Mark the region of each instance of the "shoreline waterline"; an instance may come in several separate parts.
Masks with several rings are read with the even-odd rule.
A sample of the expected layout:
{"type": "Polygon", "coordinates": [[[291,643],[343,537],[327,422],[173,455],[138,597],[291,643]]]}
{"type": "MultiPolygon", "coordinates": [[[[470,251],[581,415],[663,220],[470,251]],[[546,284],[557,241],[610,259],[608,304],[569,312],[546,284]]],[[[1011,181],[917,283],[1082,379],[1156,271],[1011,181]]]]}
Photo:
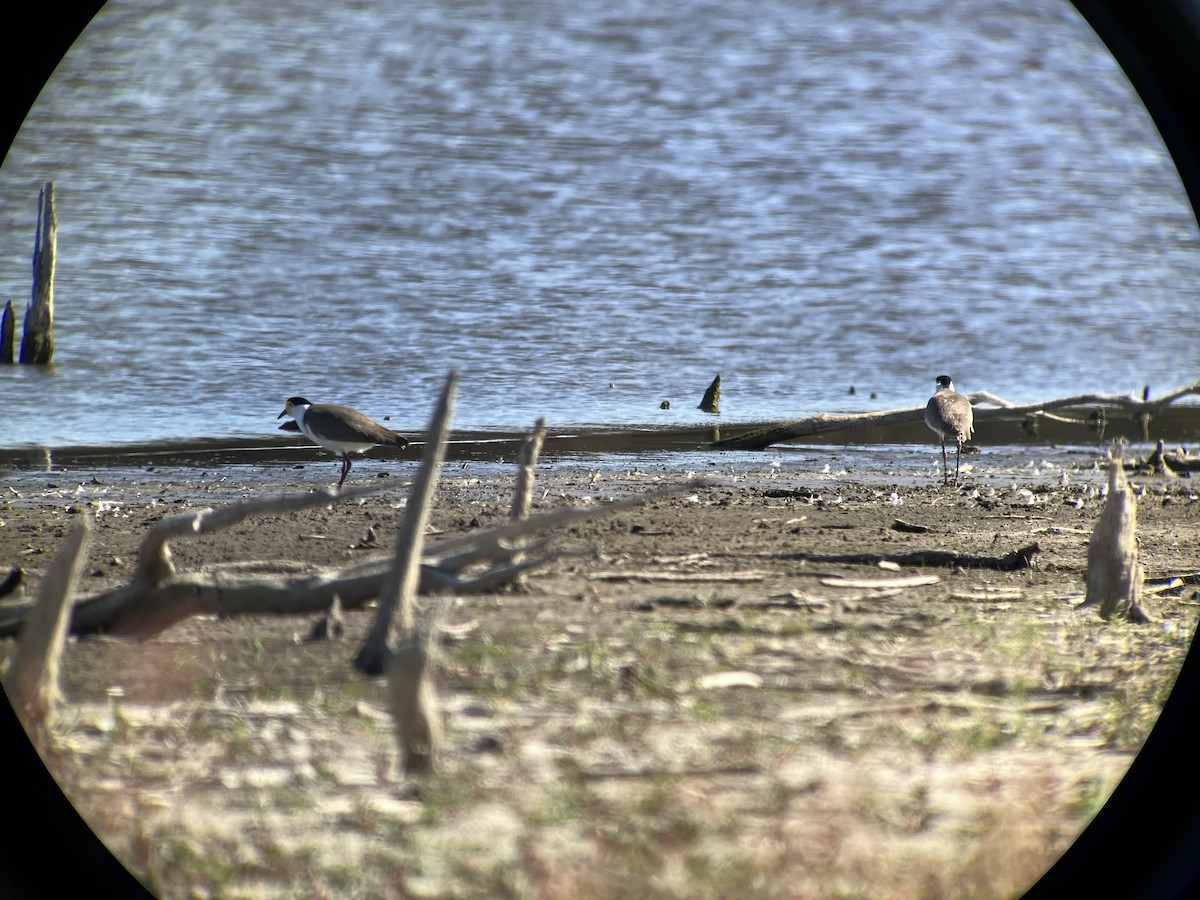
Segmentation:
{"type": "MultiPolygon", "coordinates": [[[[175,463],[210,459],[255,461],[288,458],[306,450],[322,453],[303,437],[282,429],[259,436],[211,438],[183,438],[129,444],[0,447],[0,474],[6,469],[43,465],[48,457],[63,464],[118,465],[157,460],[175,463]]],[[[1162,440],[1172,445],[1200,442],[1200,405],[1178,404],[1156,413],[1146,431],[1136,417],[1120,412],[1109,413],[1103,432],[1076,424],[1046,419],[1033,420],[1024,416],[989,418],[984,427],[977,423],[974,444],[980,447],[1019,446],[1023,447],[1098,446],[1119,438],[1134,444],[1162,440]]],[[[544,453],[636,455],[680,451],[722,451],[715,442],[781,424],[777,421],[722,422],[715,415],[711,426],[601,426],[558,429],[548,425],[544,453]]],[[[867,446],[910,443],[924,447],[930,443],[930,433],[922,421],[884,426],[857,426],[823,434],[808,435],[775,445],[764,452],[807,446],[867,446]]],[[[528,431],[512,430],[452,431],[447,460],[506,460],[514,457],[528,431]]],[[[420,458],[421,436],[410,434],[412,445],[408,452],[391,456],[420,458]]],[[[1091,410],[1061,410],[1060,415],[1084,420],[1091,410]]]]}

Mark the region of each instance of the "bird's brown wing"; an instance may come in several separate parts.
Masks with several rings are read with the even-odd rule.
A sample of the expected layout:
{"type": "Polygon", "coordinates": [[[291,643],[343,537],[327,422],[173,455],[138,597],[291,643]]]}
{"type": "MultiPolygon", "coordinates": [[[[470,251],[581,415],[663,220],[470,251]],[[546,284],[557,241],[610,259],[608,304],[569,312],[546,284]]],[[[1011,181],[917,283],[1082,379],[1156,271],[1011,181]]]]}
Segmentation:
{"type": "Polygon", "coordinates": [[[358,411],[348,407],[331,404],[317,404],[309,407],[305,415],[305,421],[308,427],[332,440],[345,443],[372,443],[403,448],[408,445],[407,439],[358,411]]]}

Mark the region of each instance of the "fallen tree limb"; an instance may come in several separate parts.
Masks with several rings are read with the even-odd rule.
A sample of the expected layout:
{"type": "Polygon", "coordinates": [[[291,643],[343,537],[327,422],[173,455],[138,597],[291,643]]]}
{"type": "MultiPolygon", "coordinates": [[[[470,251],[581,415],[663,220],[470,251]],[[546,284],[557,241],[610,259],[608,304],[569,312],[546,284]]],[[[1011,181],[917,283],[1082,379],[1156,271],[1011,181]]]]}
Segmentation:
{"type": "MultiPolygon", "coordinates": [[[[69,630],[74,635],[105,634],[136,639],[147,639],[188,618],[197,615],[301,615],[326,612],[337,595],[344,610],[356,609],[379,596],[393,557],[377,556],[342,567],[322,567],[299,562],[243,561],[205,567],[193,572],[176,572],[163,581],[151,583],[135,578],[128,584],[78,602],[73,609],[69,630]]],[[[552,537],[538,534],[578,522],[610,515],[674,493],[694,489],[703,482],[691,481],[604,504],[561,509],[448,538],[425,547],[419,571],[418,593],[491,591],[563,555],[559,553],[530,557],[531,552],[542,549],[552,537]],[[513,559],[524,553],[527,558],[516,564],[513,559]]],[[[363,488],[336,493],[326,491],[265,501],[253,500],[214,511],[208,510],[182,517],[164,530],[180,537],[215,531],[260,513],[275,514],[289,504],[296,508],[344,500],[367,493],[363,488]],[[183,527],[182,520],[199,519],[195,527],[183,527]]],[[[0,612],[0,636],[15,637],[34,606],[28,602],[5,606],[0,612]]],[[[149,539],[156,547],[166,547],[162,532],[149,539]]],[[[158,550],[141,552],[157,558],[158,550]]]]}
{"type": "Polygon", "coordinates": [[[1040,552],[1040,546],[1035,543],[1018,549],[999,557],[965,555],[949,551],[920,551],[899,555],[867,554],[820,555],[798,554],[805,561],[829,564],[878,565],[882,562],[891,562],[901,566],[942,567],[960,567],[966,569],[988,569],[1000,571],[1015,571],[1031,567],[1035,558],[1040,552]]]}
{"type": "Polygon", "coordinates": [[[923,421],[924,412],[922,408],[840,415],[824,414],[764,427],[739,435],[714,441],[711,446],[717,449],[756,450],[767,448],[775,444],[801,437],[823,434],[859,427],[896,425],[923,421]]]}
{"type": "MultiPolygon", "coordinates": [[[[1135,415],[1152,416],[1183,396],[1200,395],[1200,380],[1186,387],[1153,400],[1132,395],[1086,394],[1034,404],[1018,405],[983,391],[966,394],[973,404],[985,404],[993,408],[974,408],[975,423],[992,419],[1026,416],[1034,419],[1044,417],[1074,424],[1089,425],[1087,420],[1050,415],[1052,410],[1087,407],[1124,409],[1135,415]]],[[[743,434],[715,441],[710,445],[714,448],[750,450],[763,449],[785,441],[855,428],[890,426],[923,422],[924,406],[914,408],[853,414],[823,414],[762,427],[743,434]]]]}
{"type": "Polygon", "coordinates": [[[209,533],[227,528],[255,515],[281,514],[358,498],[379,491],[376,487],[346,489],[343,493],[333,489],[318,490],[307,494],[284,496],[234,505],[216,510],[210,509],[169,517],[158,522],[150,528],[139,549],[138,562],[133,581],[153,586],[163,583],[175,574],[168,542],[177,537],[187,537],[209,533]]]}
{"type": "Polygon", "coordinates": [[[1200,472],[1200,455],[1191,455],[1183,448],[1173,451],[1166,450],[1164,441],[1158,440],[1156,449],[1146,459],[1123,463],[1127,472],[1158,475],[1168,477],[1194,472],[1200,472]]]}

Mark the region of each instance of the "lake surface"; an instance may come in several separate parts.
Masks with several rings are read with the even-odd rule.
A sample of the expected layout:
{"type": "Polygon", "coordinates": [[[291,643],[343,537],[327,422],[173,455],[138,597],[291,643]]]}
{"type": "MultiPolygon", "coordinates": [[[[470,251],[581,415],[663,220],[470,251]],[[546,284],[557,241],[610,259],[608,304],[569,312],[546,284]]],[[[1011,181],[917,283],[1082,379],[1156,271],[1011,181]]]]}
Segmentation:
{"type": "Polygon", "coordinates": [[[552,429],[728,424],[921,405],[943,371],[961,388],[1027,403],[1085,392],[1170,391],[1200,376],[1200,234],[1170,157],[1127,79],[1083,20],[1067,2],[865,2],[582,0],[560,2],[249,3],[116,2],[105,7],[55,72],[0,169],[0,296],[27,303],[38,188],[55,181],[59,224],[54,367],[0,367],[0,448],[100,446],[195,440],[273,440],[285,397],[351,404],[405,432],[423,429],[448,369],[461,373],[455,427],[481,432],[522,430],[542,415],[552,429]],[[718,372],[723,380],[720,419],[695,408],[718,372]]]}

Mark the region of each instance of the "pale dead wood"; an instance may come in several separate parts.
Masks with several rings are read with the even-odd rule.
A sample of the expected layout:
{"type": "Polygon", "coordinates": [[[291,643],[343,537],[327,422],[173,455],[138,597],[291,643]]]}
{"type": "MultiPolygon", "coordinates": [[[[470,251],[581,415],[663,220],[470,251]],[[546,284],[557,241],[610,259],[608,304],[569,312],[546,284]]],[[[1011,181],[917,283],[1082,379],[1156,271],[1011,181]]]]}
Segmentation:
{"type": "Polygon", "coordinates": [[[63,546],[40,586],[38,600],[23,628],[9,668],[4,677],[3,685],[12,705],[35,744],[40,744],[47,734],[53,714],[61,698],[59,687],[59,662],[65,641],[70,613],[72,588],[83,566],[91,532],[90,521],[82,518],[70,531],[63,546]]]}
{"type": "MultiPolygon", "coordinates": [[[[831,433],[852,428],[890,426],[924,421],[924,406],[915,408],[854,414],[823,414],[763,427],[743,434],[713,442],[712,447],[723,449],[764,449],[774,444],[797,438],[831,433]]],[[[1185,396],[1200,395],[1200,380],[1186,387],[1152,400],[1132,395],[1086,394],[1034,404],[1017,405],[984,391],[965,394],[974,404],[985,403],[998,408],[973,410],[976,421],[1017,416],[1049,417],[1052,410],[1080,407],[1113,407],[1125,409],[1135,414],[1154,415],[1173,402],[1185,396]]],[[[1087,425],[1086,420],[1056,417],[1061,421],[1087,425]]]]}
{"type": "Polygon", "coordinates": [[[376,616],[353,665],[371,676],[386,672],[390,704],[405,775],[422,776],[432,773],[440,740],[437,698],[429,668],[432,633],[437,629],[436,619],[423,628],[417,628],[415,608],[419,568],[434,495],[449,436],[454,407],[457,376],[453,370],[448,375],[431,420],[420,470],[415,479],[399,531],[395,553],[381,592],[376,616]]]}
{"type": "Polygon", "coordinates": [[[368,675],[381,675],[386,668],[393,633],[406,638],[415,623],[414,601],[417,591],[421,557],[433,499],[449,436],[449,425],[453,415],[457,376],[452,370],[447,377],[430,422],[421,465],[415,478],[401,523],[392,564],[385,575],[375,618],[353,664],[368,675]]]}
{"type": "Polygon", "coordinates": [[[434,644],[433,637],[438,629],[441,607],[435,606],[432,613],[425,622],[402,635],[385,663],[389,702],[400,750],[402,769],[407,776],[427,776],[433,771],[442,734],[437,697],[432,678],[434,644]]]}
{"type": "Polygon", "coordinates": [[[591,580],[627,580],[665,582],[756,582],[766,579],[766,573],[761,571],[748,571],[721,573],[717,572],[697,572],[693,573],[652,570],[632,570],[630,571],[601,571],[589,573],[587,577],[591,580]]]}
{"type": "MultiPolygon", "coordinates": [[[[130,583],[76,603],[70,620],[72,634],[104,634],[144,640],[193,615],[291,615],[324,612],[338,595],[343,609],[355,609],[380,595],[384,578],[393,565],[391,555],[359,560],[343,568],[321,567],[295,561],[245,561],[209,566],[194,572],[179,572],[154,585],[134,577],[130,583]]],[[[640,495],[593,506],[553,510],[540,515],[448,538],[426,547],[417,582],[420,593],[456,592],[465,593],[494,589],[510,582],[516,575],[531,571],[576,550],[524,559],[518,566],[511,561],[517,553],[529,554],[546,546],[552,535],[521,543],[525,538],[577,522],[604,517],[683,490],[693,490],[703,482],[691,481],[640,495]],[[471,571],[478,566],[487,567],[481,572],[471,571]]],[[[222,515],[204,514],[200,528],[210,531],[237,523],[265,507],[275,513],[281,508],[272,501],[249,501],[216,511],[222,515]]],[[[0,636],[15,636],[33,608],[32,602],[6,605],[0,612],[0,636]]],[[[285,500],[302,506],[359,496],[369,489],[357,488],[338,495],[319,492],[285,500]]],[[[199,533],[175,523],[168,529],[180,536],[199,533]]],[[[150,557],[160,558],[158,550],[149,552],[150,557]]]]}
{"type": "MultiPolygon", "coordinates": [[[[546,431],[544,418],[539,418],[536,422],[533,430],[523,443],[518,456],[518,473],[517,482],[510,511],[510,520],[518,522],[527,516],[531,507],[536,475],[536,465],[545,439],[546,431]]],[[[513,587],[523,587],[525,583],[524,573],[518,572],[512,578],[513,587]]],[[[525,559],[524,551],[513,555],[513,565],[521,565],[525,559]]]]}
{"type": "Polygon", "coordinates": [[[275,497],[263,500],[254,500],[218,509],[207,509],[166,518],[152,525],[140,547],[134,581],[154,586],[164,583],[175,575],[168,542],[174,538],[196,536],[228,528],[256,515],[276,515],[358,498],[379,491],[377,487],[347,489],[341,492],[334,489],[318,490],[308,494],[275,497]]]}
{"type": "Polygon", "coordinates": [[[1145,622],[1151,620],[1140,604],[1143,580],[1143,570],[1139,560],[1136,536],[1137,522],[1136,508],[1137,500],[1127,482],[1119,445],[1109,461],[1109,482],[1106,502],[1089,543],[1085,578],[1086,594],[1082,607],[1098,606],[1100,616],[1106,620],[1117,614],[1133,622],[1145,622]]]}
{"type": "Polygon", "coordinates": [[[976,392],[966,395],[975,403],[985,402],[999,407],[1007,414],[1026,414],[1063,408],[1084,407],[1113,407],[1127,410],[1135,414],[1142,413],[1155,414],[1178,399],[1187,396],[1200,395],[1200,380],[1187,386],[1152,400],[1146,397],[1139,397],[1132,393],[1123,395],[1111,394],[1085,394],[1036,404],[1020,405],[1011,403],[986,392],[976,392]]]}
{"type": "Polygon", "coordinates": [[[659,499],[688,490],[694,490],[707,484],[703,479],[695,478],[679,484],[663,486],[647,493],[606,502],[602,504],[553,510],[537,516],[517,521],[511,521],[480,532],[474,532],[441,540],[430,551],[429,555],[436,560],[450,559],[454,553],[477,545],[493,549],[498,554],[502,554],[504,544],[522,536],[551,528],[561,527],[590,519],[600,515],[606,515],[634,508],[652,500],[659,499]]]}
{"type": "Polygon", "coordinates": [[[518,458],[518,475],[510,515],[511,521],[518,521],[527,517],[532,501],[532,495],[535,482],[535,472],[537,463],[546,434],[545,418],[538,418],[532,432],[523,443],[518,458]]]}
{"type": "Polygon", "coordinates": [[[894,578],[846,578],[839,576],[823,577],[819,579],[819,583],[826,586],[864,589],[910,587],[932,585],[940,582],[940,577],[935,575],[916,575],[894,578]]]}

